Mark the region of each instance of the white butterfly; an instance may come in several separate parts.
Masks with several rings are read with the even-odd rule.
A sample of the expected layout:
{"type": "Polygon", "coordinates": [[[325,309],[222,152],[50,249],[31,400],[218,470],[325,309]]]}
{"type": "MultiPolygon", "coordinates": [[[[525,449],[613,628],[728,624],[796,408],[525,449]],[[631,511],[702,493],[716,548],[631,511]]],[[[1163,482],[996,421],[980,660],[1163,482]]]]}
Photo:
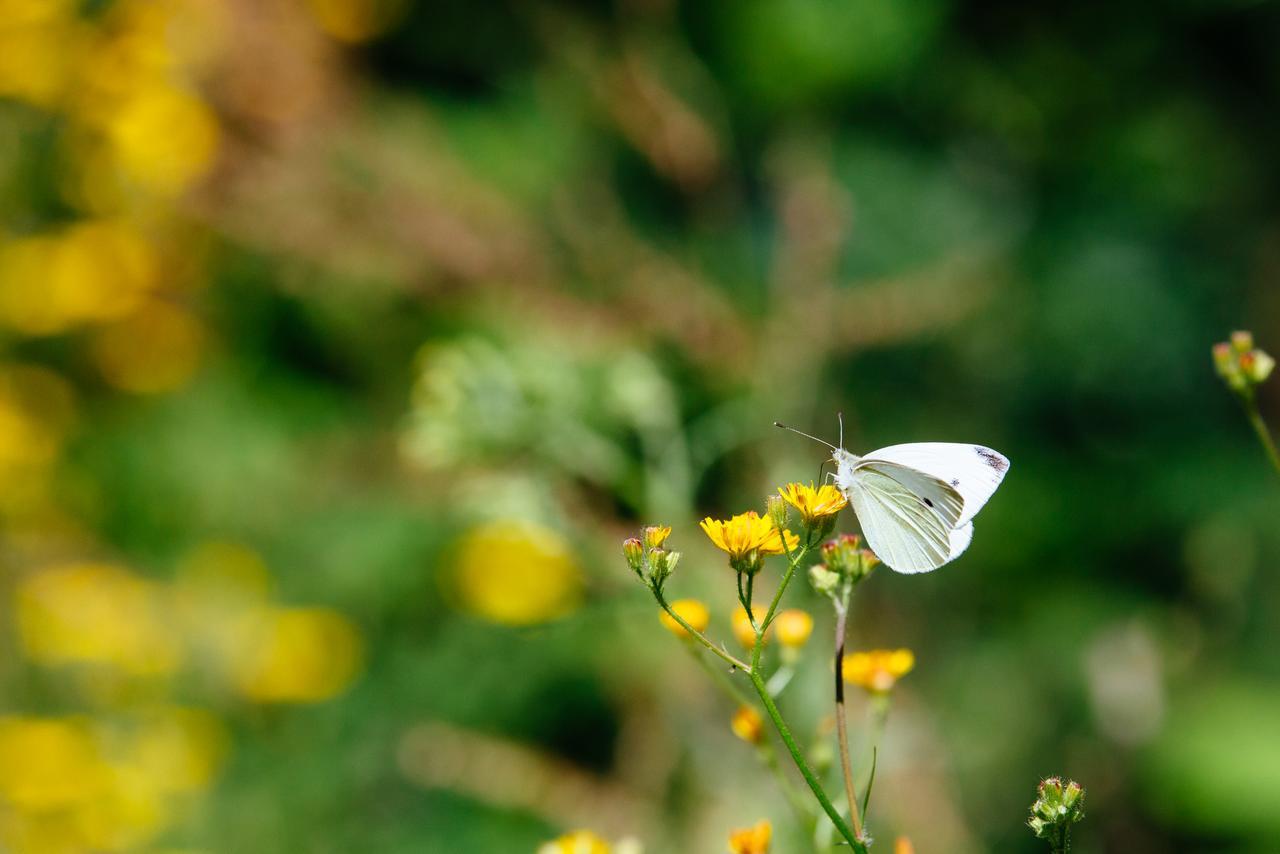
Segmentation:
{"type": "Polygon", "coordinates": [[[854,508],[869,547],[893,571],[912,574],[931,571],[957,558],[968,546],[973,536],[973,518],[1001,483],[1011,463],[1003,454],[986,447],[972,444],[931,442],[894,445],[859,456],[839,447],[832,446],[836,485],[854,508]]]}

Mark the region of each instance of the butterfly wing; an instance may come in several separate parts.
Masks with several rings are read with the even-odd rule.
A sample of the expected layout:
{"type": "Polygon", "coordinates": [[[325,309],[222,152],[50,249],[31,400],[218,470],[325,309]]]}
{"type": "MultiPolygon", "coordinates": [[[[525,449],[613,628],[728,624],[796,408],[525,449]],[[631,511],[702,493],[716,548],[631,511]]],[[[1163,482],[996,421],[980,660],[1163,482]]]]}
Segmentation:
{"type": "Polygon", "coordinates": [[[959,443],[911,443],[892,446],[873,451],[862,458],[861,463],[869,466],[879,462],[902,466],[938,480],[952,488],[961,497],[962,509],[952,524],[959,527],[970,521],[988,500],[1002,481],[1010,465],[1008,458],[998,452],[983,446],[959,443]]]}
{"type": "Polygon", "coordinates": [[[928,477],[916,471],[909,485],[895,478],[891,473],[901,473],[899,466],[860,466],[854,471],[846,493],[855,510],[869,546],[886,565],[900,573],[918,573],[930,571],[946,563],[962,551],[969,541],[937,512],[941,503],[959,505],[959,499],[947,484],[935,480],[926,490],[918,491],[920,480],[928,477]],[[925,496],[939,496],[933,507],[925,502],[925,496]]]}

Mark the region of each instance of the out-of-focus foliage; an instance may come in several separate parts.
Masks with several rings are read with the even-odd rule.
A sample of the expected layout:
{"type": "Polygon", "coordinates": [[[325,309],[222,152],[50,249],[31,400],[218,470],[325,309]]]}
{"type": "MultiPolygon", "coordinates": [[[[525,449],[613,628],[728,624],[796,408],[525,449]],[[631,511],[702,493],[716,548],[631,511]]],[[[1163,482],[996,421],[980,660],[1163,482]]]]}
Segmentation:
{"type": "MultiPolygon", "coordinates": [[[[961,562],[922,578],[878,573],[858,590],[850,648],[912,648],[917,664],[896,690],[871,813],[881,840],[908,833],[919,852],[1037,851],[1022,822],[1030,785],[1051,769],[1087,785],[1090,817],[1075,833],[1076,851],[1272,851],[1280,840],[1275,814],[1280,547],[1274,478],[1204,355],[1228,329],[1250,326],[1264,350],[1280,347],[1280,144],[1280,16],[1270,5],[1202,2],[1146,6],[803,0],[471,3],[413,0],[0,0],[0,632],[0,848],[15,851],[530,851],[579,827],[656,852],[723,850],[728,829],[770,819],[776,851],[798,845],[785,805],[728,725],[734,711],[704,683],[615,554],[639,523],[668,523],[682,559],[668,592],[703,602],[716,637],[731,636],[733,578],[695,523],[756,508],[780,482],[817,480],[822,448],[768,427],[777,418],[830,437],[841,409],[851,450],[916,440],[974,440],[1003,450],[1014,464],[961,562]]],[[[820,617],[788,696],[788,714],[820,752],[831,670],[819,600],[795,597],[820,617]]],[[[1257,389],[1262,414],[1280,419],[1275,381],[1257,389]]],[[[865,738],[861,697],[852,706],[855,749],[865,738]]]]}

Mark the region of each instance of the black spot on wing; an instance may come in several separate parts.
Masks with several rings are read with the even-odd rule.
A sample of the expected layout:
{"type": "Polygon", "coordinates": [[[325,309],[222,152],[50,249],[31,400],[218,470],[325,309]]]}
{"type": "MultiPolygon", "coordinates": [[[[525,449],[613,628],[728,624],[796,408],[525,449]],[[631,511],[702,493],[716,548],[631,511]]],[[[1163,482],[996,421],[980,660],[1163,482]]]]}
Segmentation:
{"type": "Polygon", "coordinates": [[[1008,463],[1002,456],[984,447],[975,446],[974,449],[978,456],[988,465],[994,470],[1001,473],[1007,469],[1008,463]]]}
{"type": "Polygon", "coordinates": [[[934,507],[934,503],[928,498],[923,498],[924,503],[929,507],[932,508],[934,507]]]}
{"type": "Polygon", "coordinates": [[[960,481],[957,479],[953,479],[950,484],[954,489],[954,487],[958,487],[960,485],[960,481]]]}

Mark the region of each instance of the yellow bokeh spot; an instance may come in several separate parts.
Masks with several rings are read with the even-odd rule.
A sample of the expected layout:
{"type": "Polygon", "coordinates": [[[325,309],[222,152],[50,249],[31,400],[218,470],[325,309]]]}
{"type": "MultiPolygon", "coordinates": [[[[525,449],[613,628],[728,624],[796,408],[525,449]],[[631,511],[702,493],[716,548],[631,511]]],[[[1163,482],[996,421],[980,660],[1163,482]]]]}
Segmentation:
{"type": "Polygon", "coordinates": [[[19,635],[25,652],[36,662],[47,665],[90,664],[110,665],[130,675],[151,676],[173,673],[183,658],[179,640],[164,621],[163,606],[156,585],[115,566],[83,562],[44,570],[20,581],[15,596],[19,635]]]}
{"type": "Polygon", "coordinates": [[[94,736],[87,722],[76,719],[44,719],[20,717],[0,717],[0,797],[20,809],[34,811],[56,810],[91,801],[100,795],[107,781],[108,770],[102,762],[94,736]]]}
{"type": "Polygon", "coordinates": [[[308,0],[308,6],[317,24],[332,37],[345,42],[356,43],[366,41],[386,31],[398,22],[406,8],[405,0],[308,0]]]}
{"type": "Polygon", "coordinates": [[[175,707],[158,710],[145,720],[129,746],[129,753],[138,768],[167,792],[189,792],[207,789],[220,769],[228,749],[229,737],[221,721],[210,713],[200,709],[175,707]]]}
{"type": "Polygon", "coordinates": [[[73,417],[73,397],[70,385],[59,375],[43,367],[26,365],[0,366],[0,472],[7,473],[47,465],[57,456],[73,417]]]}
{"type": "Polygon", "coordinates": [[[246,697],[257,702],[282,703],[306,703],[326,700],[346,690],[359,671],[363,652],[362,641],[354,626],[339,613],[321,608],[275,608],[263,610],[253,626],[247,627],[244,643],[234,664],[235,687],[246,697]]]}
{"type": "Polygon", "coordinates": [[[188,312],[166,303],[153,302],[119,323],[104,327],[96,333],[92,346],[94,361],[105,380],[119,389],[140,394],[156,394],[172,391],[185,385],[197,370],[204,347],[205,333],[202,324],[188,312]]]}
{"type": "Polygon", "coordinates": [[[607,841],[592,831],[586,830],[575,830],[541,846],[537,849],[537,854],[610,854],[611,848],[607,841]]]}
{"type": "MultiPolygon", "coordinates": [[[[671,603],[671,609],[695,630],[704,633],[710,622],[710,612],[706,605],[698,599],[680,599],[671,603]]],[[[665,610],[659,613],[661,624],[678,637],[685,638],[691,637],[689,632],[669,614],[665,610]]]]}
{"type": "Polygon", "coordinates": [[[4,0],[0,5],[0,97],[11,97],[45,109],[53,108],[62,100],[72,83],[80,44],[84,36],[84,29],[75,16],[74,8],[67,2],[19,2],[4,0]]]}
{"type": "Polygon", "coordinates": [[[217,148],[219,132],[217,120],[211,109],[195,95],[169,85],[157,85],[144,88],[122,103],[111,115],[108,130],[116,160],[122,171],[144,189],[163,195],[177,195],[206,173],[212,165],[217,148]]]}
{"type": "Polygon", "coordinates": [[[102,322],[122,318],[139,307],[156,282],[158,264],[150,244],[132,227],[122,220],[103,219],[82,223],[55,233],[25,237],[0,246],[0,323],[29,335],[57,334],[83,324],[102,322]]]}
{"type": "Polygon", "coordinates": [[[508,625],[532,625],[550,620],[573,610],[579,603],[582,591],[582,578],[568,543],[554,531],[527,522],[512,521],[482,524],[464,534],[458,548],[454,579],[459,602],[468,611],[487,620],[508,625]]]}

